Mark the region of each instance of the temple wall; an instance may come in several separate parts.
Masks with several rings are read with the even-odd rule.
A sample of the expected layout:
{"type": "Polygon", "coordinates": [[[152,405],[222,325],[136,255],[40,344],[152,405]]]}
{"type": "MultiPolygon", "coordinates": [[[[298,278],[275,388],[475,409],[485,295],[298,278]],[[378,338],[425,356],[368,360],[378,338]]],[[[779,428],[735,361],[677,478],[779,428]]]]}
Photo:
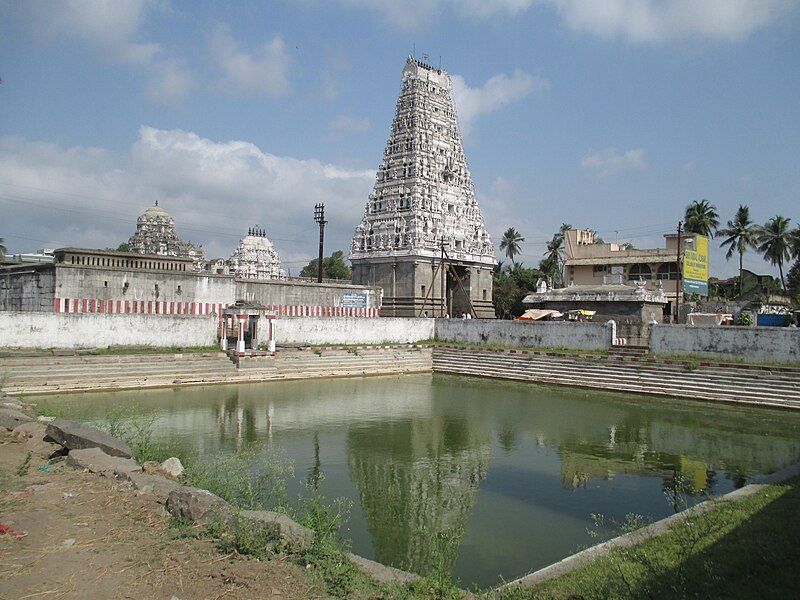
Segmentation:
{"type": "Polygon", "coordinates": [[[194,347],[211,346],[217,343],[216,317],[209,316],[150,315],[142,314],[103,314],[95,313],[73,314],[33,312],[1,311],[0,316],[0,348],[40,349],[47,348],[80,349],[103,348],[111,346],[176,347],[194,347]]]}
{"type": "Polygon", "coordinates": [[[579,350],[605,350],[611,347],[612,337],[611,327],[603,323],[535,322],[476,319],[465,320],[461,319],[437,319],[435,326],[436,339],[441,340],[478,344],[496,344],[510,346],[522,346],[540,348],[565,348],[579,350]]]}
{"type": "Polygon", "coordinates": [[[0,273],[0,310],[12,310],[37,312],[44,311],[51,311],[53,307],[55,284],[54,272],[52,268],[33,267],[29,269],[18,269],[12,273],[0,273]]]}
{"type": "MultiPolygon", "coordinates": [[[[422,318],[393,318],[367,319],[346,317],[336,318],[291,317],[275,319],[275,336],[277,344],[305,344],[312,345],[335,344],[371,344],[394,343],[411,343],[434,338],[434,320],[422,318]]],[[[261,319],[259,325],[259,339],[264,340],[268,338],[266,319],[261,319]]]]}
{"type": "Polygon", "coordinates": [[[681,355],[701,356],[720,359],[735,359],[753,361],[767,361],[783,363],[800,363],[800,328],[764,327],[734,327],[675,325],[658,325],[650,327],[650,352],[655,355],[681,355]]]}
{"type": "Polygon", "coordinates": [[[342,306],[345,293],[356,294],[366,292],[366,308],[381,308],[381,288],[367,288],[355,285],[327,283],[320,284],[287,280],[264,281],[244,280],[236,280],[236,298],[252,301],[265,305],[299,305],[337,307],[342,306]]]}

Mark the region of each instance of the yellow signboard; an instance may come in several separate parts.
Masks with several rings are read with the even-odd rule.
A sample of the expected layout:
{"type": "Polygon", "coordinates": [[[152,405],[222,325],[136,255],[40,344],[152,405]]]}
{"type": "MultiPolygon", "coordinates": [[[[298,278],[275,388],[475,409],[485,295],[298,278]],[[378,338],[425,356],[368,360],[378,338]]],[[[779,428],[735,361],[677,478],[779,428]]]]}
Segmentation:
{"type": "Polygon", "coordinates": [[[708,257],[709,237],[695,234],[693,244],[687,244],[683,256],[683,270],[684,292],[691,293],[702,295],[708,295],[708,257]]]}

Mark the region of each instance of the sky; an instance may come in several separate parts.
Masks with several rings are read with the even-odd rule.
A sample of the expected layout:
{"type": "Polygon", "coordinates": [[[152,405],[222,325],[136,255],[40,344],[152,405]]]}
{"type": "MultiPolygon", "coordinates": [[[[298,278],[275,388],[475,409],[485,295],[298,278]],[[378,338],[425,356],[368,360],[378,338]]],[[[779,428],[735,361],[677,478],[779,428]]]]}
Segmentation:
{"type": "MultiPolygon", "coordinates": [[[[536,267],[551,236],[562,222],[597,230],[606,241],[631,242],[639,248],[663,246],[663,233],[674,231],[687,203],[704,197],[717,206],[723,225],[743,202],[759,224],[778,213],[800,222],[800,0],[279,0],[255,2],[152,0],[0,1],[0,233],[10,253],[63,246],[115,247],[134,233],[137,216],[157,200],[174,218],[181,238],[203,244],[207,257],[228,257],[250,225],[263,226],[293,275],[316,253],[318,230],[313,220],[314,203],[326,203],[326,252],[347,248],[361,217],[388,137],[406,57],[413,52],[451,73],[459,122],[478,200],[496,246],[505,228],[513,226],[526,238],[520,260],[536,267]]],[[[723,277],[737,273],[738,263],[713,250],[710,274],[723,277]]],[[[758,255],[748,253],[744,265],[761,273],[774,272],[758,255]]]]}

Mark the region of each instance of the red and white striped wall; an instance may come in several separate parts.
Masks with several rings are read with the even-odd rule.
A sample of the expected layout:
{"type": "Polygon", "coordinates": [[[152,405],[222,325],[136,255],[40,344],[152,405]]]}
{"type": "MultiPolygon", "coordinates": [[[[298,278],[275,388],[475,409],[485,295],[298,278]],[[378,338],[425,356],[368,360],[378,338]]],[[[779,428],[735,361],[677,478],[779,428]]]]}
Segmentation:
{"type": "MultiPolygon", "coordinates": [[[[55,298],[54,311],[58,313],[91,313],[136,314],[191,315],[209,315],[214,313],[220,316],[227,305],[219,303],[182,302],[141,300],[102,300],[82,298],[55,298]]],[[[278,316],[347,317],[380,317],[380,308],[350,308],[326,306],[291,305],[272,305],[267,308],[275,310],[278,316]]]]}

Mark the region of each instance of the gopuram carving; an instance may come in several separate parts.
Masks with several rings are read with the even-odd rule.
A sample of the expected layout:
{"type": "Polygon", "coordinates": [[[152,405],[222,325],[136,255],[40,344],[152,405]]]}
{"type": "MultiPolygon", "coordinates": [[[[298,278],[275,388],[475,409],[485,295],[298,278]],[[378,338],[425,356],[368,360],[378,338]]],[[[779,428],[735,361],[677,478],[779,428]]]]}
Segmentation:
{"type": "Polygon", "coordinates": [[[272,279],[286,279],[286,273],[281,267],[280,258],[272,243],[266,236],[266,232],[257,225],[248,230],[248,234],[240,240],[239,244],[229,259],[230,273],[240,278],[265,280],[272,279]]]}
{"type": "Polygon", "coordinates": [[[445,312],[458,314],[469,310],[468,296],[479,316],[494,317],[491,305],[491,271],[495,263],[493,246],[477,202],[461,141],[452,95],[451,79],[446,72],[409,57],[403,70],[402,85],[390,134],[362,220],[355,231],[350,251],[354,283],[370,283],[384,286],[384,315],[417,316],[421,313],[438,314],[445,312]],[[441,257],[443,243],[447,254],[467,282],[459,285],[454,276],[445,283],[446,302],[442,300],[442,285],[432,279],[430,264],[441,257]],[[398,264],[415,263],[417,267],[399,267],[403,273],[398,273],[398,264]]]}
{"type": "Polygon", "coordinates": [[[128,243],[130,252],[187,258],[193,258],[196,270],[202,268],[203,252],[202,246],[181,241],[175,231],[175,221],[157,202],[137,218],[137,230],[129,239],[128,243]]]}

